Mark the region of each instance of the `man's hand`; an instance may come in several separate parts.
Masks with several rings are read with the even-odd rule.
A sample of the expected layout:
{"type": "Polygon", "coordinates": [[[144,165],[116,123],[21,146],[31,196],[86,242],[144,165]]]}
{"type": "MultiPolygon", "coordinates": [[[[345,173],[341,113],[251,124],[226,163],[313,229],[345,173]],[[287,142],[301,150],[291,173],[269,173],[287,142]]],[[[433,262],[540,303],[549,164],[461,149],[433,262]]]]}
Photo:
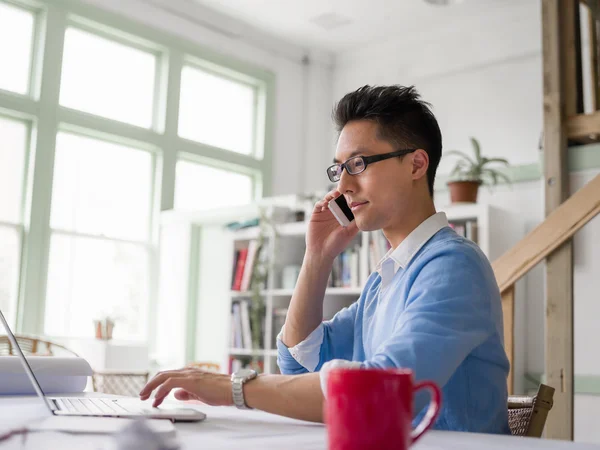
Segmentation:
{"type": "Polygon", "coordinates": [[[328,203],[341,195],[337,190],[332,190],[320,201],[316,203],[308,225],[306,240],[306,250],[307,254],[321,258],[327,261],[333,261],[348,245],[358,233],[358,229],[354,220],[346,227],[342,227],[329,209],[328,203]]]}
{"type": "Polygon", "coordinates": [[[178,389],[175,393],[175,398],[185,401],[190,400],[198,400],[209,405],[216,406],[228,406],[233,405],[231,381],[229,376],[212,372],[206,372],[199,369],[191,368],[185,368],[183,369],[160,372],[150,381],[146,385],[139,393],[141,400],[147,400],[152,392],[157,388],[153,405],[153,407],[158,407],[173,389],[178,389]]]}

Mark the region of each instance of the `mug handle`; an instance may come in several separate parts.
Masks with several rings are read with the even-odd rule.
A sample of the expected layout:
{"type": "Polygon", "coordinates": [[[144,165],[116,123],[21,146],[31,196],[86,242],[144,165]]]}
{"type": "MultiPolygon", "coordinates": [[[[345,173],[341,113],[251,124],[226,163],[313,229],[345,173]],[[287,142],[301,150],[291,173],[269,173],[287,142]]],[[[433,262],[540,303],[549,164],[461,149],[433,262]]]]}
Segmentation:
{"type": "Polygon", "coordinates": [[[416,428],[411,433],[411,438],[413,444],[433,425],[439,414],[441,401],[441,390],[433,381],[422,381],[415,384],[413,388],[413,393],[424,388],[428,389],[431,393],[432,398],[427,411],[423,418],[416,428]]]}

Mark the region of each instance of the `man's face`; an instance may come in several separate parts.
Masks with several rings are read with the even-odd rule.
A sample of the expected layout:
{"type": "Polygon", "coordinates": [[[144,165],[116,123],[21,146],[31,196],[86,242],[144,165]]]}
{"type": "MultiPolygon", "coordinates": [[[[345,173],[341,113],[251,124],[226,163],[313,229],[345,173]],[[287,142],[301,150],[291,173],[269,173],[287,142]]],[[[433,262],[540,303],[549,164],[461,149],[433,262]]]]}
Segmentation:
{"type": "MultiPolygon", "coordinates": [[[[402,158],[393,158],[368,164],[366,168],[362,173],[350,176],[344,168],[337,189],[346,199],[353,212],[358,228],[364,231],[383,229],[396,225],[409,205],[413,188],[412,175],[412,156],[410,154],[402,158]]],[[[390,142],[379,139],[377,135],[378,126],[375,122],[366,120],[348,122],[342,130],[337,143],[336,156],[336,162],[344,162],[353,156],[368,156],[392,152],[400,149],[394,147],[390,142]]]]}

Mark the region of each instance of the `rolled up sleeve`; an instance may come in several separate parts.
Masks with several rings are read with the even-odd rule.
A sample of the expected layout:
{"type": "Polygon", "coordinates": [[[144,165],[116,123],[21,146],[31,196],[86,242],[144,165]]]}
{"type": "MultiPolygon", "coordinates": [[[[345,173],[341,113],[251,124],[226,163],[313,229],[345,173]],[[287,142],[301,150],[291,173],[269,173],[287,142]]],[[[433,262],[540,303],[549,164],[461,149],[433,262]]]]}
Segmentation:
{"type": "Polygon", "coordinates": [[[350,307],[342,309],[329,321],[322,322],[307,338],[295,346],[289,348],[282,342],[283,328],[277,337],[278,357],[277,361],[282,374],[296,374],[319,371],[323,364],[333,359],[352,359],[354,324],[358,302],[354,302],[350,307]]]}

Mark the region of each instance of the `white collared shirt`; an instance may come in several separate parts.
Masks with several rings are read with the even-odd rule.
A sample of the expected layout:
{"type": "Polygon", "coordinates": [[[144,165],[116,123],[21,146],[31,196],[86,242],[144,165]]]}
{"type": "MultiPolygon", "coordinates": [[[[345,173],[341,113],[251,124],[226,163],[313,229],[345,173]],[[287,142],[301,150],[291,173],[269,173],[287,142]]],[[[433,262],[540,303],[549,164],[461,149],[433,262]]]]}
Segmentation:
{"type": "MultiPolygon", "coordinates": [[[[405,269],[421,248],[440,230],[449,225],[445,212],[438,212],[425,220],[418,226],[400,243],[396,249],[390,249],[376,266],[375,270],[381,277],[381,290],[385,289],[389,285],[400,268],[405,269]]],[[[320,351],[324,336],[323,324],[321,323],[307,338],[293,347],[289,348],[289,352],[297,362],[311,372],[315,370],[319,363],[320,351]]],[[[335,366],[339,367],[347,362],[352,368],[361,363],[348,361],[335,360],[335,366]]],[[[326,375],[328,367],[334,360],[324,364],[321,371],[321,384],[326,383],[322,377],[326,375]]],[[[282,342],[284,326],[276,338],[282,342]]]]}
{"type": "Polygon", "coordinates": [[[421,248],[440,230],[449,225],[445,212],[438,212],[425,220],[416,228],[400,243],[396,249],[390,249],[374,269],[379,273],[382,279],[381,284],[382,289],[386,288],[400,268],[405,269],[421,248]]]}

